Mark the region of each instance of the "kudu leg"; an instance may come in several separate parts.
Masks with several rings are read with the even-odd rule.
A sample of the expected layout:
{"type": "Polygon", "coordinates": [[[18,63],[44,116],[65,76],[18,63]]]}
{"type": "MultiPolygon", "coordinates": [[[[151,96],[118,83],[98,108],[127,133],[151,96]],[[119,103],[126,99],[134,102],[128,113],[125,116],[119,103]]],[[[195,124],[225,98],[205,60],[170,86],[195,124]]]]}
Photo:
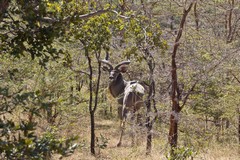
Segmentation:
{"type": "Polygon", "coordinates": [[[118,117],[121,121],[120,125],[121,125],[123,117],[123,115],[122,106],[118,106],[118,117]]]}
{"type": "Polygon", "coordinates": [[[120,127],[121,131],[119,141],[117,145],[119,148],[121,146],[123,134],[124,134],[126,120],[127,118],[127,111],[125,107],[126,106],[123,106],[122,111],[122,117],[120,127]]]}
{"type": "Polygon", "coordinates": [[[135,140],[136,136],[135,138],[136,134],[136,129],[135,131],[136,127],[135,118],[135,113],[132,113],[131,120],[131,132],[132,144],[131,144],[133,148],[135,145],[135,140]]]}
{"type": "Polygon", "coordinates": [[[126,118],[124,116],[123,119],[122,118],[120,126],[121,130],[119,141],[117,145],[117,147],[120,147],[122,142],[122,138],[124,133],[125,127],[126,118]]]}

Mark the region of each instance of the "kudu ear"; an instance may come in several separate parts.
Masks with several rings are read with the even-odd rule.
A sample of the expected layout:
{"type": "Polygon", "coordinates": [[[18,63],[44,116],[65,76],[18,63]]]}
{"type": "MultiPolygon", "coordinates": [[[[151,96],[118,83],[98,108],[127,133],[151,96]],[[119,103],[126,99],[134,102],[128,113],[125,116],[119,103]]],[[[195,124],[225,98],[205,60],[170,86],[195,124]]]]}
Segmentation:
{"type": "Polygon", "coordinates": [[[125,73],[128,69],[128,65],[124,64],[119,67],[118,66],[118,70],[122,73],[125,73]]]}
{"type": "Polygon", "coordinates": [[[117,65],[116,65],[115,69],[119,70],[121,73],[125,73],[127,71],[128,67],[128,66],[130,63],[130,61],[124,61],[122,62],[117,65]]]}

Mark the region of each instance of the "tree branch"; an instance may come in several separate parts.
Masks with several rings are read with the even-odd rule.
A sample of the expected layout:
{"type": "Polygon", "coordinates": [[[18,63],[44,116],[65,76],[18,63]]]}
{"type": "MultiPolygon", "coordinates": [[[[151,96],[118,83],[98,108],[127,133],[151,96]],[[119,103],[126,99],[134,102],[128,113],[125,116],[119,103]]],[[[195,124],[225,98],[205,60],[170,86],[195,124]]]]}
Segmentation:
{"type": "MultiPolygon", "coordinates": [[[[71,18],[76,19],[78,19],[85,20],[90,18],[96,16],[106,13],[110,11],[109,9],[104,9],[106,10],[99,10],[91,13],[80,15],[76,15],[73,17],[67,16],[69,17],[64,18],[63,21],[66,22],[70,20],[71,18]]],[[[59,20],[53,18],[47,17],[43,17],[42,20],[42,22],[52,23],[57,22],[59,22],[59,20]]]]}
{"type": "MultiPolygon", "coordinates": [[[[74,19],[78,19],[85,20],[95,16],[98,16],[105,13],[110,12],[117,14],[117,16],[119,16],[121,18],[125,19],[129,19],[131,18],[123,15],[120,15],[117,11],[108,9],[104,9],[106,10],[98,10],[98,11],[86,14],[77,16],[76,15],[72,18],[74,19]]],[[[42,20],[42,22],[50,23],[59,22],[59,20],[52,18],[48,17],[44,17],[40,20],[42,20]]],[[[72,17],[69,16],[63,19],[65,20],[62,21],[66,22],[69,21],[72,17]]]]}
{"type": "Polygon", "coordinates": [[[77,70],[75,70],[71,65],[70,69],[76,73],[84,74],[88,76],[90,76],[90,75],[87,71],[77,70]]]}
{"type": "Polygon", "coordinates": [[[77,16],[74,18],[82,19],[83,20],[88,19],[94,16],[96,16],[109,12],[109,9],[104,9],[106,10],[98,10],[98,11],[87,14],[81,15],[77,17],[77,16]]]}
{"type": "Polygon", "coordinates": [[[231,72],[230,72],[237,81],[240,85],[240,81],[236,76],[236,75],[231,72]]]}
{"type": "Polygon", "coordinates": [[[189,5],[188,9],[184,9],[183,15],[182,18],[178,32],[175,42],[173,53],[173,56],[177,55],[176,54],[177,49],[179,45],[180,37],[181,39],[183,29],[186,19],[186,18],[192,7],[193,6],[193,2],[189,5]]]}
{"type": "Polygon", "coordinates": [[[119,16],[121,18],[125,19],[129,19],[131,18],[123,15],[120,15],[117,11],[113,10],[110,12],[117,14],[117,16],[119,16]]]}
{"type": "Polygon", "coordinates": [[[189,96],[194,89],[199,80],[195,81],[195,82],[191,88],[188,92],[183,101],[183,103],[180,108],[181,111],[182,109],[185,105],[187,101],[189,96]]]}

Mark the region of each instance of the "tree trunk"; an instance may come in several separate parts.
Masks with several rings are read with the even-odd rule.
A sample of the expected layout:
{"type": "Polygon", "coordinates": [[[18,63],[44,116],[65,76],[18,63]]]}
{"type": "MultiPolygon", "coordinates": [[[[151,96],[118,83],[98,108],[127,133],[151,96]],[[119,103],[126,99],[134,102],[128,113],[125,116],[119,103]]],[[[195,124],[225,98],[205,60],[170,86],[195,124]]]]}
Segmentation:
{"type": "Polygon", "coordinates": [[[198,32],[199,28],[199,19],[197,11],[197,1],[194,5],[194,13],[195,21],[196,29],[198,32]]]}
{"type": "Polygon", "coordinates": [[[153,69],[149,72],[151,72],[150,77],[151,75],[151,81],[152,81],[149,87],[149,91],[147,107],[147,116],[148,114],[147,121],[147,126],[146,124],[147,130],[147,141],[146,150],[146,154],[149,155],[151,154],[152,144],[152,134],[151,130],[152,132],[153,123],[154,123],[156,119],[156,115],[153,119],[153,116],[151,120],[151,117],[152,107],[156,110],[156,106],[154,97],[155,95],[155,83],[153,79],[153,69]]]}
{"type": "Polygon", "coordinates": [[[170,118],[170,123],[169,138],[169,142],[171,147],[171,151],[172,151],[177,147],[178,135],[178,120],[179,112],[176,112],[175,109],[172,109],[172,112],[170,118]]]}
{"type": "MultiPolygon", "coordinates": [[[[73,84],[71,84],[70,89],[70,94],[69,103],[72,104],[73,104],[73,101],[74,97],[73,99],[74,88],[73,84]]],[[[72,78],[70,77],[71,82],[72,82],[72,78]]]]}
{"type": "Polygon", "coordinates": [[[91,145],[90,149],[91,147],[91,152],[94,156],[95,154],[95,119],[94,112],[90,112],[90,117],[91,131],[91,138],[90,147],[91,145]]]}
{"type": "MultiPolygon", "coordinates": [[[[125,15],[126,10],[127,12],[127,7],[126,0],[122,0],[122,3],[120,4],[121,12],[122,15],[125,15]]],[[[125,42],[125,37],[124,39],[125,35],[124,37],[125,31],[124,29],[120,31],[120,36],[121,38],[120,43],[120,47],[122,47],[122,46],[125,42]]]]}
{"type": "Polygon", "coordinates": [[[94,92],[93,85],[93,70],[91,57],[89,55],[88,50],[86,50],[85,53],[86,56],[88,61],[89,71],[89,81],[90,79],[89,86],[89,108],[91,128],[91,136],[90,149],[92,154],[94,155],[96,154],[95,149],[95,112],[97,108],[98,100],[99,87],[100,83],[101,73],[101,62],[99,60],[101,51],[98,52],[100,53],[95,52],[96,59],[98,62],[98,68],[97,79],[96,88],[94,92]],[[95,98],[93,102],[93,99],[93,93],[95,93],[95,98]],[[94,101],[94,106],[93,104],[94,101]]]}
{"type": "Polygon", "coordinates": [[[228,21],[228,30],[227,43],[231,43],[232,42],[234,33],[233,32],[232,20],[233,16],[234,1],[235,0],[230,0],[232,1],[229,1],[231,8],[229,12],[228,21]]]}
{"type": "Polygon", "coordinates": [[[151,101],[152,100],[148,99],[147,106],[147,116],[148,114],[146,122],[147,123],[146,128],[147,126],[147,140],[146,149],[146,153],[148,156],[151,152],[152,144],[152,136],[151,132],[152,128],[150,115],[151,109],[151,101]]]}
{"type": "Polygon", "coordinates": [[[146,149],[147,152],[146,153],[147,155],[151,154],[152,144],[152,133],[153,123],[156,121],[157,117],[157,111],[156,106],[155,99],[151,100],[153,101],[153,107],[155,111],[156,114],[155,117],[151,117],[153,118],[149,124],[150,124],[148,128],[147,144],[147,149],[146,147],[147,151],[146,149]]]}
{"type": "Polygon", "coordinates": [[[144,57],[148,65],[149,71],[149,81],[150,83],[148,87],[149,89],[147,101],[146,108],[147,106],[147,116],[146,120],[147,134],[146,153],[146,155],[150,155],[151,154],[152,144],[152,130],[153,124],[155,121],[157,117],[157,115],[154,117],[151,116],[152,108],[156,111],[154,112],[157,113],[155,98],[155,82],[153,77],[154,73],[155,66],[154,59],[149,50],[147,49],[149,48],[146,48],[142,50],[144,53],[144,57]]]}
{"type": "Polygon", "coordinates": [[[75,79],[76,79],[76,89],[79,93],[80,92],[83,86],[84,82],[83,78],[82,80],[80,76],[81,75],[77,75],[75,79]]]}
{"type": "Polygon", "coordinates": [[[91,59],[89,55],[89,53],[87,49],[86,48],[85,53],[86,57],[88,61],[89,71],[89,110],[90,116],[91,132],[91,136],[90,149],[92,154],[95,155],[95,130],[94,126],[95,128],[94,121],[94,112],[92,108],[93,108],[93,71],[91,59]]]}
{"type": "MultiPolygon", "coordinates": [[[[240,107],[237,108],[238,116],[238,135],[239,145],[240,143],[240,107]]],[[[235,74],[231,73],[235,79],[236,79],[239,84],[240,84],[240,80],[237,78],[235,74]]],[[[229,127],[229,126],[228,125],[228,127],[229,127]]]]}
{"type": "Polygon", "coordinates": [[[238,133],[239,145],[240,143],[240,106],[238,109],[238,133]]]}
{"type": "MultiPolygon", "coordinates": [[[[149,155],[151,154],[152,144],[152,135],[151,131],[152,129],[152,125],[148,125],[147,130],[147,134],[148,132],[147,137],[147,143],[146,150],[146,154],[149,155]]],[[[148,120],[149,122],[149,119],[148,120]]]]}
{"type": "Polygon", "coordinates": [[[216,118],[215,116],[213,120],[216,128],[216,139],[219,143],[220,139],[221,125],[221,122],[219,116],[216,116],[216,118]]]}
{"type": "Polygon", "coordinates": [[[7,10],[9,6],[9,2],[11,1],[8,0],[1,0],[0,5],[0,22],[1,22],[4,16],[4,15],[7,10]]]}
{"type": "Polygon", "coordinates": [[[208,128],[208,117],[206,115],[205,120],[205,132],[207,132],[208,128]]]}
{"type": "Polygon", "coordinates": [[[186,19],[186,18],[192,7],[194,2],[191,2],[191,3],[188,8],[189,9],[184,9],[180,25],[173,49],[172,56],[172,63],[171,65],[172,69],[171,74],[172,84],[171,97],[172,105],[172,109],[170,117],[170,125],[169,134],[168,138],[171,149],[171,153],[170,153],[173,158],[175,157],[174,154],[175,156],[174,150],[176,149],[178,140],[178,124],[179,114],[182,108],[181,108],[179,104],[180,98],[180,94],[178,86],[177,67],[176,62],[176,58],[177,50],[180,44],[180,40],[182,35],[183,29],[186,19]]]}

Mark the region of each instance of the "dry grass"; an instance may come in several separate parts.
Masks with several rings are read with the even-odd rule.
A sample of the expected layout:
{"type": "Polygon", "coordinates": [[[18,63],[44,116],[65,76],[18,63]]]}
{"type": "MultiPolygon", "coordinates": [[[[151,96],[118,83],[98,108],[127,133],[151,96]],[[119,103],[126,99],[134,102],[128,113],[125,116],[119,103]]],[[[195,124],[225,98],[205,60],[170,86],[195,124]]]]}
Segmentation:
{"type": "MultiPolygon", "coordinates": [[[[79,137],[79,141],[82,145],[71,156],[62,158],[64,160],[97,160],[95,159],[104,160],[163,160],[167,159],[166,156],[168,152],[167,136],[167,132],[161,131],[162,132],[155,131],[153,142],[153,147],[151,156],[146,156],[145,151],[146,144],[145,133],[142,129],[141,133],[143,135],[137,135],[138,139],[138,143],[135,147],[131,147],[131,142],[130,129],[128,128],[126,129],[126,133],[121,147],[115,147],[118,141],[119,133],[119,122],[116,118],[110,119],[102,119],[98,117],[96,119],[96,136],[100,137],[101,134],[103,137],[108,139],[107,148],[103,149],[96,148],[97,156],[95,157],[90,154],[89,142],[90,140],[90,128],[88,114],[84,116],[80,116],[80,118],[70,124],[65,126],[62,131],[63,135],[67,137],[68,136],[78,133],[79,137]]],[[[238,148],[238,146],[233,146],[231,145],[227,146],[223,146],[215,144],[203,149],[193,158],[199,160],[236,160],[240,159],[238,148]]],[[[55,155],[53,159],[59,159],[59,156],[55,155]]]]}
{"type": "MultiPolygon", "coordinates": [[[[141,132],[136,135],[138,138],[138,142],[136,146],[132,147],[131,144],[130,127],[131,126],[127,125],[126,133],[121,147],[115,147],[118,141],[119,135],[119,122],[115,115],[107,119],[99,118],[103,115],[96,114],[96,136],[98,137],[102,136],[108,139],[107,147],[104,149],[100,149],[96,147],[97,156],[95,157],[91,155],[89,146],[90,142],[90,129],[89,116],[86,110],[84,113],[82,110],[76,112],[76,114],[70,116],[67,114],[65,114],[69,116],[64,116],[60,126],[61,136],[65,137],[69,137],[73,135],[78,135],[79,137],[78,144],[79,142],[80,146],[73,154],[68,157],[61,157],[58,155],[54,155],[53,158],[55,160],[61,159],[66,160],[144,160],[167,160],[166,155],[169,150],[167,140],[167,134],[168,130],[166,126],[163,125],[159,126],[154,126],[154,136],[153,143],[152,152],[150,156],[146,156],[145,152],[146,144],[146,133],[142,128],[141,132]]],[[[235,144],[221,144],[211,141],[211,144],[204,148],[201,148],[198,152],[194,157],[194,159],[199,160],[240,160],[240,154],[239,145],[235,144]]],[[[43,121],[39,124],[45,128],[47,127],[47,123],[43,121]]],[[[19,115],[15,115],[17,116],[12,116],[12,119],[18,119],[19,115]]]]}
{"type": "Polygon", "coordinates": [[[230,146],[224,145],[226,146],[215,144],[201,152],[200,154],[196,156],[196,160],[240,160],[240,151],[238,147],[239,146],[235,146],[229,145],[230,146]]]}

